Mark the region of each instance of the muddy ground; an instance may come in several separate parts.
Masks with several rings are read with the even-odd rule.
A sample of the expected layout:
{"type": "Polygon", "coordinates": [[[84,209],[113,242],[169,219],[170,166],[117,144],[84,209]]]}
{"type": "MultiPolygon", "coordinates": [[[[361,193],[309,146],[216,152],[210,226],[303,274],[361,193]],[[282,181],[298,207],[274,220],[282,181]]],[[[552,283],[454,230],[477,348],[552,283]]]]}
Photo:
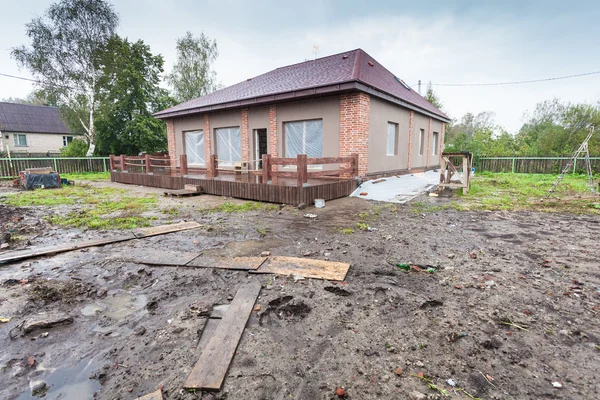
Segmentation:
{"type": "MultiPolygon", "coordinates": [[[[51,399],[134,399],[163,385],[166,399],[336,399],[335,389],[342,386],[348,399],[374,399],[441,398],[440,390],[453,399],[600,399],[600,274],[598,258],[599,218],[595,216],[512,212],[462,212],[451,210],[423,213],[408,206],[389,207],[350,198],[327,202],[325,209],[262,211],[226,214],[198,212],[206,204],[220,204],[223,198],[204,196],[172,201],[182,211],[171,220],[196,220],[203,228],[51,256],[0,266],[0,316],[11,320],[0,325],[0,399],[33,399],[32,391],[51,399]],[[268,249],[275,255],[319,258],[352,263],[346,281],[342,283],[203,268],[155,267],[121,261],[122,254],[144,254],[162,249],[189,251],[205,250],[217,254],[256,256],[268,249]],[[213,307],[229,303],[240,285],[249,279],[259,279],[264,286],[257,301],[262,309],[251,316],[220,393],[189,393],[181,388],[199,355],[216,320],[208,321],[213,307]],[[409,263],[436,268],[434,273],[402,270],[395,263],[409,263]],[[62,318],[63,324],[47,328],[35,323],[62,318]],[[364,232],[354,226],[359,221],[377,230],[364,232]],[[315,220],[302,217],[308,211],[319,215],[315,220]],[[422,372],[439,390],[418,377],[422,372]],[[342,233],[342,228],[353,228],[354,234],[342,233]]],[[[43,220],[49,209],[0,207],[1,222],[22,237],[16,248],[110,236],[113,232],[55,228],[43,220]]]]}

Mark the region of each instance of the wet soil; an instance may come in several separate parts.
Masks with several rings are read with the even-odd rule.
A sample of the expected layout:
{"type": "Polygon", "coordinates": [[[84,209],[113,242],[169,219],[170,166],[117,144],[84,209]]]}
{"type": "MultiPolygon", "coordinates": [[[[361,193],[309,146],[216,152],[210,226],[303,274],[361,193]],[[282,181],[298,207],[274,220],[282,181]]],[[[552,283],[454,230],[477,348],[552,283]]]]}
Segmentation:
{"type": "MultiPolygon", "coordinates": [[[[327,202],[326,208],[224,214],[198,212],[209,202],[216,204],[223,199],[203,195],[177,203],[182,212],[176,217],[199,221],[204,228],[81,250],[0,266],[0,316],[11,320],[0,324],[0,399],[29,399],[43,381],[48,399],[134,399],[163,385],[166,399],[334,399],[336,387],[344,387],[349,399],[402,399],[415,390],[435,397],[440,394],[416,376],[421,372],[454,399],[468,399],[467,395],[445,383],[450,379],[473,396],[485,399],[600,399],[599,354],[600,273],[598,269],[600,218],[592,216],[511,212],[459,212],[452,209],[418,215],[407,206],[373,208],[373,203],[350,198],[327,202]],[[148,266],[120,260],[119,254],[144,254],[148,249],[244,256],[257,256],[266,249],[274,255],[317,258],[352,263],[344,283],[270,275],[250,275],[264,284],[259,299],[260,311],[253,311],[220,393],[186,392],[182,385],[199,357],[208,334],[220,320],[210,317],[216,305],[229,305],[239,286],[250,277],[246,272],[200,268],[148,266]],[[22,326],[30,320],[55,316],[71,317],[74,322],[25,333],[22,326]],[[354,230],[354,234],[343,234],[340,229],[355,226],[359,213],[372,212],[367,222],[375,231],[354,230]],[[400,270],[395,263],[434,266],[435,273],[400,270]],[[317,219],[303,218],[305,213],[317,213],[317,219]],[[266,237],[256,227],[266,230],[266,237]]],[[[107,236],[112,232],[80,232],[40,224],[44,227],[22,235],[34,246],[76,237],[107,236]]],[[[27,225],[41,219],[46,210],[27,210],[27,225]]]]}

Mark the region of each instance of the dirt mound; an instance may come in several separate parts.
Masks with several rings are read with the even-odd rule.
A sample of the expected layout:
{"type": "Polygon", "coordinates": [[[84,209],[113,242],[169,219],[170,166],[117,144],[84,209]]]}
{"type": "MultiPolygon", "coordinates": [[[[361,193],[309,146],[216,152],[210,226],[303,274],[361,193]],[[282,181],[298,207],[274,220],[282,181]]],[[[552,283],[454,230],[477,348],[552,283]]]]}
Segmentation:
{"type": "Polygon", "coordinates": [[[266,323],[268,325],[277,323],[281,321],[290,322],[298,322],[302,320],[311,312],[312,308],[302,301],[294,302],[292,296],[283,296],[269,302],[269,307],[260,315],[259,323],[261,326],[266,323]]]}

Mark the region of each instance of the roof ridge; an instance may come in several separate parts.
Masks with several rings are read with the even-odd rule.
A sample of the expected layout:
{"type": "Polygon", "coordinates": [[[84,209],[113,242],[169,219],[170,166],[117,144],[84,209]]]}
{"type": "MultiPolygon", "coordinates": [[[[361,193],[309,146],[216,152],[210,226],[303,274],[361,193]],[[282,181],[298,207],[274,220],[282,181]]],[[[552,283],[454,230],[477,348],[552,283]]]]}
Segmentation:
{"type": "Polygon", "coordinates": [[[278,70],[302,64],[316,61],[341,55],[345,55],[349,53],[358,52],[364,51],[360,47],[355,49],[341,52],[321,57],[317,58],[313,60],[307,60],[300,62],[295,63],[286,65],[281,67],[278,67],[274,70],[278,70]]]}
{"type": "Polygon", "coordinates": [[[36,107],[53,108],[57,109],[60,108],[56,106],[42,105],[32,104],[28,104],[13,102],[0,101],[0,104],[7,104],[23,106],[36,107]]]}

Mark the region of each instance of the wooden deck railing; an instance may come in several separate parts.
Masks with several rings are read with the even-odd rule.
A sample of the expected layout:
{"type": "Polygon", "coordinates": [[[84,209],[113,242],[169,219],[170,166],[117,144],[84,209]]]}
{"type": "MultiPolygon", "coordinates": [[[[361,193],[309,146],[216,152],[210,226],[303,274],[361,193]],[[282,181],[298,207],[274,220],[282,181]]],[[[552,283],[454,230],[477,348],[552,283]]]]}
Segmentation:
{"type": "MultiPolygon", "coordinates": [[[[169,156],[163,156],[147,154],[142,156],[110,155],[110,169],[113,170],[127,171],[139,173],[152,173],[157,169],[164,171],[171,168],[169,156]]],[[[187,165],[187,160],[185,164],[187,165]]]]}

